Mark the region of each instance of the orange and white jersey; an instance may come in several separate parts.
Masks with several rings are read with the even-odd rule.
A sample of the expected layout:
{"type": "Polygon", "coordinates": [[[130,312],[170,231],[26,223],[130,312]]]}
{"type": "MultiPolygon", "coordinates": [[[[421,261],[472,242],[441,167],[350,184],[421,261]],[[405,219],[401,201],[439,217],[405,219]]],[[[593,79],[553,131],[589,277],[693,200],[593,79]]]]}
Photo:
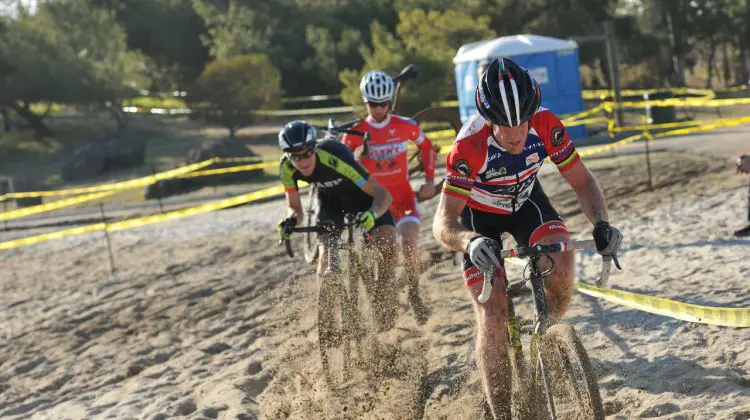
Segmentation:
{"type": "MultiPolygon", "coordinates": [[[[368,142],[368,154],[361,157],[361,163],[370,174],[382,185],[388,189],[396,188],[411,191],[408,172],[408,142],[412,141],[420,149],[425,170],[425,176],[430,179],[434,178],[435,166],[435,153],[432,144],[422,131],[417,122],[411,119],[393,114],[389,114],[382,122],[376,122],[370,116],[354,126],[352,130],[371,133],[368,142]]],[[[353,151],[358,147],[363,145],[363,137],[347,134],[343,137],[342,142],[353,151]]]]}
{"type": "Polygon", "coordinates": [[[561,121],[550,111],[541,107],[530,120],[530,126],[524,150],[518,155],[511,154],[500,146],[494,137],[490,127],[481,116],[476,116],[461,129],[446,160],[447,175],[443,187],[443,193],[465,200],[470,208],[478,210],[502,215],[513,214],[521,208],[530,195],[537,180],[537,175],[546,157],[550,158],[561,173],[575,167],[580,158],[561,121]]]}

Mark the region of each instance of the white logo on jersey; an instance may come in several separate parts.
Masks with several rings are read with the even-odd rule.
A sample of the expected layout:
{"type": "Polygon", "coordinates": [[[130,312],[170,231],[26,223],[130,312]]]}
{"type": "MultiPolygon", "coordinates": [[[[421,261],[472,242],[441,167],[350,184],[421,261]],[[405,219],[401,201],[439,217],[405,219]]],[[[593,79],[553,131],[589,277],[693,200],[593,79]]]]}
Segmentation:
{"type": "Polygon", "coordinates": [[[334,187],[340,184],[343,180],[343,178],[339,178],[337,179],[318,183],[318,185],[322,188],[329,188],[334,187]]]}
{"type": "Polygon", "coordinates": [[[392,159],[406,152],[408,147],[406,142],[398,142],[400,143],[395,143],[380,145],[373,145],[369,147],[368,153],[368,157],[372,159],[381,160],[387,160],[392,159]]]}

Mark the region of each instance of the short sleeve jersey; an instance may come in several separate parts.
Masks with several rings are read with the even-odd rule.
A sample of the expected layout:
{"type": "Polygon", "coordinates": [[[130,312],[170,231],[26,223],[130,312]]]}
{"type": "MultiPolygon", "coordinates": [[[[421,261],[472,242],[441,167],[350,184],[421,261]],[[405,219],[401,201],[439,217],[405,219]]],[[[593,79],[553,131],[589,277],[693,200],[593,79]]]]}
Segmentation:
{"type": "MultiPolygon", "coordinates": [[[[423,153],[423,161],[425,161],[425,174],[427,178],[434,178],[435,160],[433,147],[415,120],[390,113],[383,122],[376,122],[370,116],[351,128],[355,130],[370,133],[367,155],[361,158],[362,164],[375,179],[392,193],[399,190],[412,191],[409,182],[408,142],[412,141],[423,153]]],[[[363,137],[347,134],[341,140],[352,151],[363,144],[363,137]]]]}
{"type": "Polygon", "coordinates": [[[477,210],[498,214],[512,214],[519,210],[528,198],[537,180],[537,174],[547,156],[555,164],[560,172],[564,172],[575,166],[580,158],[562,123],[552,112],[545,108],[540,108],[532,118],[524,150],[519,155],[513,155],[501,147],[492,134],[491,128],[481,116],[476,116],[461,129],[446,160],[447,175],[443,187],[443,193],[467,200],[467,206],[477,210]]]}
{"type": "Polygon", "coordinates": [[[336,198],[342,203],[350,202],[352,209],[366,208],[372,203],[372,197],[362,190],[362,186],[366,183],[370,176],[366,170],[357,162],[349,149],[338,141],[332,140],[319,142],[315,151],[317,160],[313,173],[309,176],[303,176],[292,164],[288,157],[284,155],[280,162],[280,177],[285,190],[289,191],[298,189],[298,181],[304,181],[316,185],[320,194],[336,198]]]}

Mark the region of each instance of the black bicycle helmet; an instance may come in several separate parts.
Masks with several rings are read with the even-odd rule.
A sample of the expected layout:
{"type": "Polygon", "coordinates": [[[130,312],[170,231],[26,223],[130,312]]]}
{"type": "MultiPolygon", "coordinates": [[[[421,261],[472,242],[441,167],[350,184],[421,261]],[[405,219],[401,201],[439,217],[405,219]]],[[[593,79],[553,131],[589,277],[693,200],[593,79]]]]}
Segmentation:
{"type": "Polygon", "coordinates": [[[496,125],[516,127],[530,120],[541,104],[541,92],[535,80],[529,75],[528,71],[511,60],[506,58],[493,60],[481,76],[476,89],[475,100],[478,111],[485,119],[496,125]]]}
{"type": "Polygon", "coordinates": [[[293,152],[303,149],[308,146],[315,146],[317,139],[316,131],[314,127],[305,121],[297,120],[286,124],[279,133],[279,147],[285,152],[293,152]]]}

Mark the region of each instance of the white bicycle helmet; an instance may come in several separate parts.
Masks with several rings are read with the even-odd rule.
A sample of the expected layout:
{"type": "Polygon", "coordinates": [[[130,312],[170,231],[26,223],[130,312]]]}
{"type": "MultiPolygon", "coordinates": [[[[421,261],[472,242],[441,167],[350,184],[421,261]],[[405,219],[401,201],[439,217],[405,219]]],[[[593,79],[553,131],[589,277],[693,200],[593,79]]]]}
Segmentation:
{"type": "Polygon", "coordinates": [[[392,78],[384,72],[379,70],[373,70],[366,74],[363,78],[360,84],[361,93],[364,99],[368,101],[379,103],[391,101],[395,90],[395,86],[392,78]]]}

